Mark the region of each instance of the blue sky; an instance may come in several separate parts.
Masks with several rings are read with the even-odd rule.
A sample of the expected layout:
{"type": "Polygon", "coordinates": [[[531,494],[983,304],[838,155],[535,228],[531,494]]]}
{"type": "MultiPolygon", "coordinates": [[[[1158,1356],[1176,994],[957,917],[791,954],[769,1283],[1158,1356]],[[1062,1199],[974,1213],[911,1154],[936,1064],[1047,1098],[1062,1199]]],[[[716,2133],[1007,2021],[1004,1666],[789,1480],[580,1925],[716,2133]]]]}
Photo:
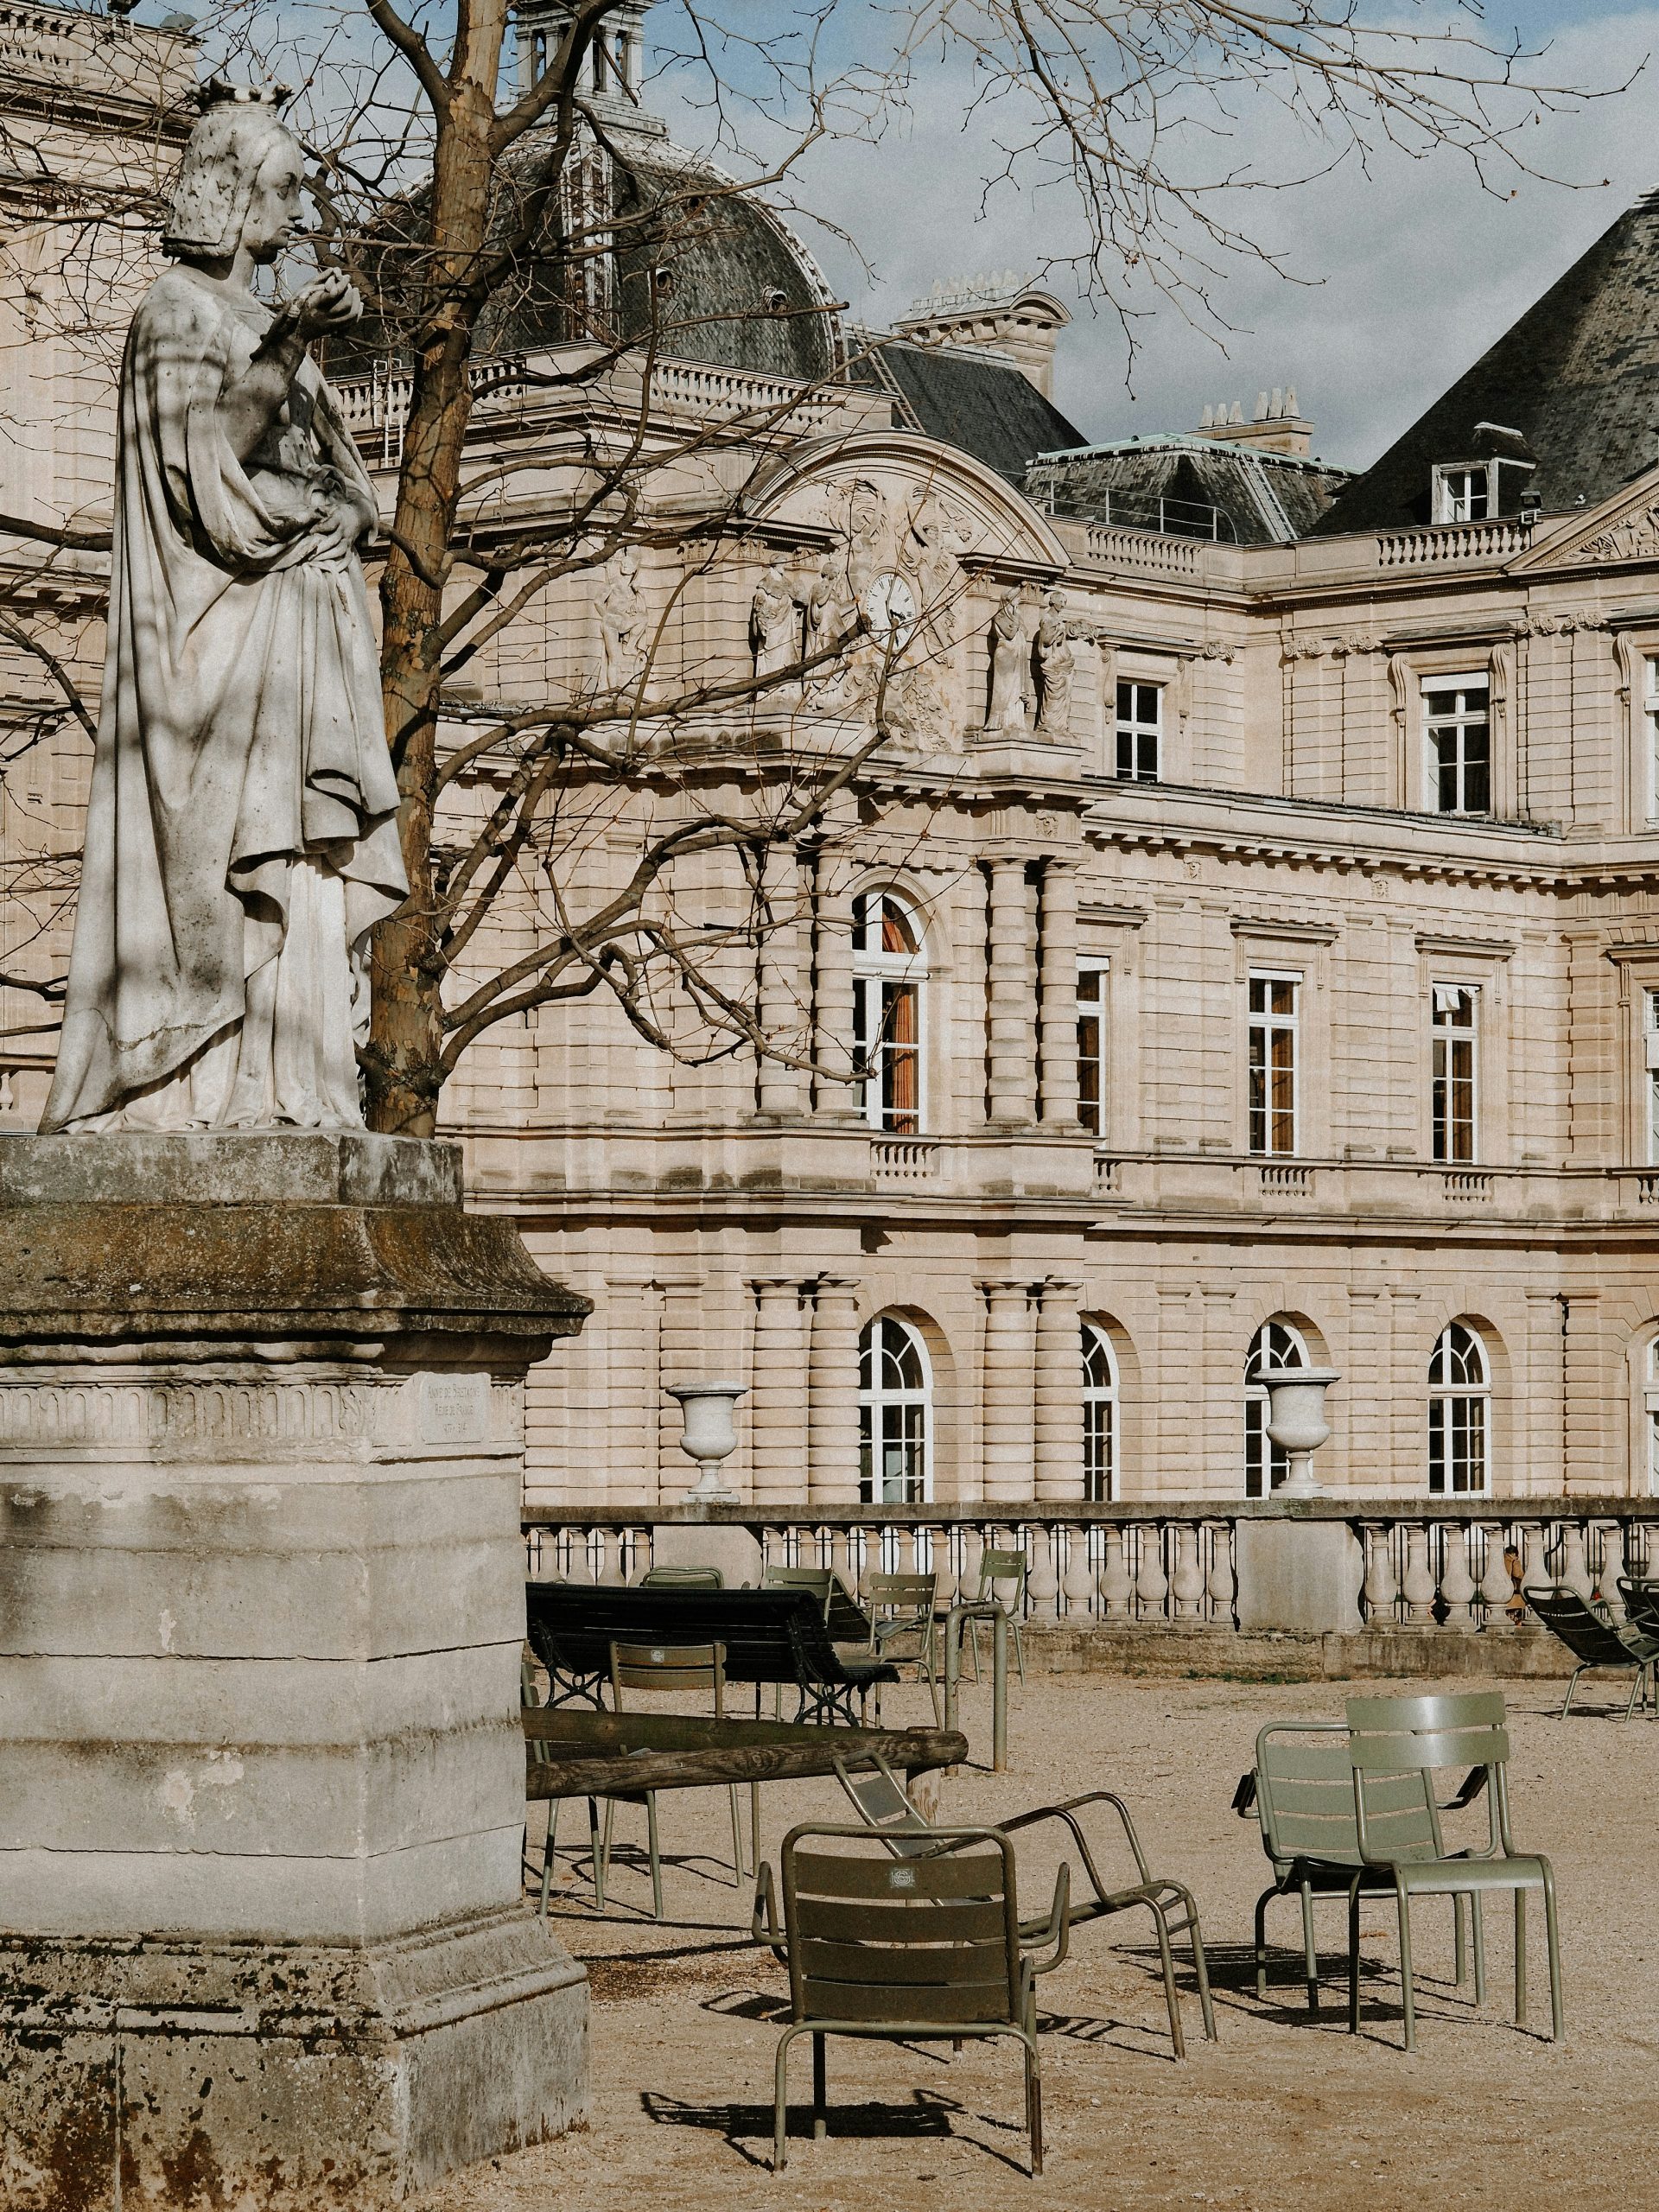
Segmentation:
{"type": "MultiPolygon", "coordinates": [[[[1472,360],[1643,192],[1659,184],[1659,6],[1573,7],[1531,0],[1487,17],[1493,35],[1508,22],[1551,47],[1541,73],[1562,83],[1612,85],[1654,55],[1630,90],[1570,114],[1547,118],[1527,135],[1531,163],[1577,186],[1521,182],[1513,200],[1484,193],[1466,159],[1449,153],[1419,161],[1385,156],[1365,175],[1351,162],[1315,186],[1257,198],[1249,213],[1262,242],[1283,253],[1298,282],[1240,261],[1212,291],[1233,332],[1219,345],[1166,304],[1147,297],[1131,389],[1126,346],[1114,317],[1095,313],[1064,276],[1055,284],[1078,317],[1062,341],[1056,398],[1087,435],[1102,437],[1196,426],[1206,401],[1241,399],[1249,413],[1258,389],[1292,383],[1316,427],[1315,449],[1349,466],[1365,463],[1472,360]]],[[[855,234],[870,270],[830,238],[810,234],[832,279],[872,321],[899,315],[938,278],[987,269],[1034,269],[1064,237],[1065,209],[1007,192],[981,214],[976,202],[984,149],[962,135],[960,105],[942,97],[880,148],[826,147],[802,172],[798,195],[855,234]]],[[[1283,131],[1270,109],[1263,128],[1283,131]]]]}

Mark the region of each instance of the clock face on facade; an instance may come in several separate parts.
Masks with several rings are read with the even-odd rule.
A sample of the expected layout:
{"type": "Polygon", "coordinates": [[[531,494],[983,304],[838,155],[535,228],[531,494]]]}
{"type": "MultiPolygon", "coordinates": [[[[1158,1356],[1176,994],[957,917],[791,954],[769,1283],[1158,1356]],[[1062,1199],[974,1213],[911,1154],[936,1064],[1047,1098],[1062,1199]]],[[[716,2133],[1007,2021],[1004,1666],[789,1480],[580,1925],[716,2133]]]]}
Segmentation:
{"type": "Polygon", "coordinates": [[[914,631],[918,612],[916,599],[909,582],[897,572],[884,572],[873,580],[865,595],[865,613],[873,637],[896,651],[903,650],[914,631]]]}

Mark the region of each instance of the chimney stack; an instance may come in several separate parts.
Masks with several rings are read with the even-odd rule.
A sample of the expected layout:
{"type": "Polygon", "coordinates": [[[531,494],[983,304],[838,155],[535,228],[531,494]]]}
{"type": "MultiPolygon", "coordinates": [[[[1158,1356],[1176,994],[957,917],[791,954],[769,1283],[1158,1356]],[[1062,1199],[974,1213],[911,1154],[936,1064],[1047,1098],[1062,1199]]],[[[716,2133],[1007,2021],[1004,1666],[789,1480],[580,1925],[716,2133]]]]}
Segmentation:
{"type": "Polygon", "coordinates": [[[1313,423],[1300,415],[1294,385],[1259,391],[1253,420],[1245,421],[1242,402],[1225,402],[1205,405],[1197,435],[1212,440],[1224,441],[1262,451],[1298,456],[1310,455],[1313,423]]]}

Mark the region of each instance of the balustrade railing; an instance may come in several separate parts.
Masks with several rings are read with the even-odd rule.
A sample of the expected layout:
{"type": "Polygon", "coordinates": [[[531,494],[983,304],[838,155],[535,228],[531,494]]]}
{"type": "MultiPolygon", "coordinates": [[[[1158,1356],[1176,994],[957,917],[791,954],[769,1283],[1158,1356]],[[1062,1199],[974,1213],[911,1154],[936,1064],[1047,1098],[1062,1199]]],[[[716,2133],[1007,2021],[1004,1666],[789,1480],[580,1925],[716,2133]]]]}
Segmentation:
{"type": "MultiPolygon", "coordinates": [[[[979,1595],[981,1557],[987,1548],[1024,1550],[1029,1565],[1020,1609],[1024,1620],[1236,1629],[1238,1618],[1237,1522],[1278,1513],[1268,1504],[1171,1503],[1167,1505],[871,1507],[792,1512],[760,1507],[725,1509],[711,1518],[749,1529],[766,1564],[832,1566],[855,1590],[874,1571],[933,1571],[943,1602],[979,1595]]],[[[1356,1624],[1464,1632],[1531,1628],[1519,1594],[1523,1587],[1572,1588],[1619,1616],[1618,1579],[1659,1573],[1659,1498],[1576,1502],[1569,1510],[1516,1500],[1459,1500],[1421,1505],[1390,1501],[1325,1501],[1298,1520],[1346,1522],[1355,1537],[1356,1624]]],[[[652,1564],[653,1529],[669,1520],[683,1529],[685,1515],[577,1508],[526,1516],[523,1525],[531,1578],[615,1586],[636,1580],[652,1564]]]]}

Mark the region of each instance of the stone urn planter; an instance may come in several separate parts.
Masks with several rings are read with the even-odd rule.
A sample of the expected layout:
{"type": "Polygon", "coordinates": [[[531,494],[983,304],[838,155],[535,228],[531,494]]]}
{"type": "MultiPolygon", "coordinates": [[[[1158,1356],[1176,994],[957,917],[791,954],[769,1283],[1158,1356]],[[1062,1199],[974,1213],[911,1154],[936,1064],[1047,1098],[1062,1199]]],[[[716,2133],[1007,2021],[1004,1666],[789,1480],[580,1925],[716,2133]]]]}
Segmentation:
{"type": "Polygon", "coordinates": [[[1288,1478],[1273,1494],[1277,1498],[1313,1497],[1323,1494],[1312,1478],[1312,1456],[1328,1440],[1331,1431],[1325,1416],[1325,1393],[1339,1377],[1338,1371],[1308,1367],[1262,1372],[1258,1378],[1268,1398],[1268,1438],[1289,1455],[1288,1478]]]}
{"type": "Polygon", "coordinates": [[[746,1392],[746,1386],[725,1382],[707,1382],[669,1387],[669,1393],[681,1403],[684,1426],[680,1448],[699,1465],[699,1480],[687,1494],[688,1502],[725,1503],[738,1502],[738,1494],[723,1483],[720,1464],[735,1447],[737,1440],[734,1421],[735,1403],[746,1392]]]}

